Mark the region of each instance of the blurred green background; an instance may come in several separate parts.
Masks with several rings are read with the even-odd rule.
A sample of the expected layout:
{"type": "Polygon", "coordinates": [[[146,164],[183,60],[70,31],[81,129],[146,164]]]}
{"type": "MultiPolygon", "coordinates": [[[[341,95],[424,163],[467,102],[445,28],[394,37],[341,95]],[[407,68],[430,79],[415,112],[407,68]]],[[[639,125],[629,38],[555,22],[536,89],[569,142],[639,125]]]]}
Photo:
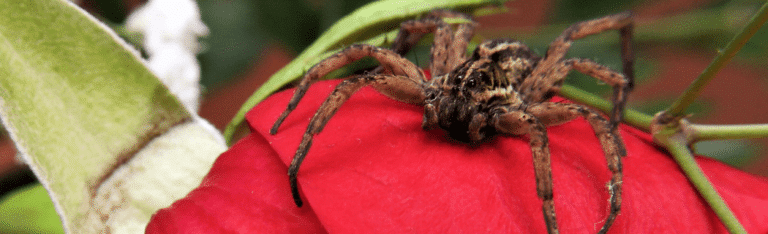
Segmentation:
{"type": "MultiPolygon", "coordinates": [[[[709,63],[720,49],[741,29],[763,2],[754,0],[722,1],[679,0],[657,1],[544,0],[532,1],[518,1],[507,2],[509,13],[479,18],[478,40],[502,37],[512,37],[523,41],[541,55],[547,46],[564,28],[573,23],[627,10],[633,10],[637,21],[635,38],[637,83],[629,107],[651,114],[668,106],[709,63]]],[[[203,20],[210,29],[210,36],[201,39],[205,50],[199,55],[204,96],[199,114],[222,130],[248,96],[273,73],[291,60],[337,20],[370,1],[344,0],[287,0],[283,1],[241,0],[212,1],[198,1],[203,20]]],[[[768,67],[768,31],[763,27],[728,66],[719,74],[689,111],[692,122],[714,124],[768,123],[768,67]]],[[[0,215],[0,233],[62,233],[60,224],[44,191],[34,185],[34,177],[26,168],[14,162],[15,149],[4,132],[0,146],[0,215]]],[[[695,145],[697,153],[716,158],[748,172],[768,177],[768,139],[701,142],[695,145]]],[[[79,0],[79,5],[109,25],[133,43],[139,43],[141,37],[124,32],[123,26],[126,16],[146,0],[79,0]]],[[[568,56],[589,58],[617,70],[621,68],[617,33],[611,32],[576,41],[568,56]]],[[[584,75],[572,73],[566,83],[606,97],[611,88],[584,75]]],[[[427,55],[417,55],[428,51],[430,42],[424,41],[409,58],[420,58],[419,64],[426,64],[427,55]]]]}

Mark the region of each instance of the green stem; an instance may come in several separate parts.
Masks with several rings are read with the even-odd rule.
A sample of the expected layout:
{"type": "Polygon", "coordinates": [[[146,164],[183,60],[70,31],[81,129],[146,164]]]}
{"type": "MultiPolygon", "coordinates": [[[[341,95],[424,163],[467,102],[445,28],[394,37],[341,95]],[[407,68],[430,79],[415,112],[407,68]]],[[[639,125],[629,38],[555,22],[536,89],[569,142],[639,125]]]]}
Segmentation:
{"type": "Polygon", "coordinates": [[[691,140],[696,141],[706,140],[725,139],[732,139],[755,138],[768,137],[768,124],[757,124],[735,125],[706,125],[692,124],[688,126],[692,131],[691,140]]]}
{"type": "Polygon", "coordinates": [[[750,22],[732,41],[727,44],[725,48],[687,89],[666,111],[671,116],[681,116],[685,110],[696,98],[707,84],[730,60],[743,46],[761,27],[768,19],[768,2],[766,2],[759,10],[757,14],[752,18],[750,22]]]}
{"type": "MultiPolygon", "coordinates": [[[[569,85],[563,85],[561,89],[560,95],[570,100],[594,107],[606,113],[610,113],[612,107],[612,103],[600,97],[569,85]]],[[[647,132],[650,132],[650,125],[653,117],[638,111],[630,109],[625,109],[624,114],[623,122],[627,124],[647,132]]]]}
{"type": "Polygon", "coordinates": [[[693,185],[723,223],[730,233],[747,233],[746,231],[724,201],[698,165],[688,147],[685,137],[679,134],[667,135],[657,138],[661,144],[665,145],[675,160],[693,185]]]}

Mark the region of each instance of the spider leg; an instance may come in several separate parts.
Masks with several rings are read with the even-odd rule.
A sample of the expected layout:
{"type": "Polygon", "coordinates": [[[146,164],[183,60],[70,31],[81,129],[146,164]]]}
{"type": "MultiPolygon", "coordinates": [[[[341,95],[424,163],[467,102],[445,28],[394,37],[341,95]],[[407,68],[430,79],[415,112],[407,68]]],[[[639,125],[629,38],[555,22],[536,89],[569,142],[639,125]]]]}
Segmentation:
{"type": "Polygon", "coordinates": [[[480,131],[482,128],[486,126],[487,122],[487,114],[483,113],[479,113],[479,114],[474,115],[472,119],[469,124],[468,129],[469,138],[471,142],[478,142],[485,137],[480,131]]]}
{"type": "Polygon", "coordinates": [[[498,131],[509,134],[519,134],[523,132],[527,132],[530,138],[529,144],[532,152],[537,192],[538,197],[543,201],[542,208],[547,229],[550,234],[558,232],[554,202],[553,197],[553,187],[551,163],[548,145],[548,138],[544,124],[531,114],[519,110],[506,113],[495,115],[493,119],[493,123],[498,131]]]}
{"type": "MultiPolygon", "coordinates": [[[[557,93],[563,82],[565,77],[572,68],[582,73],[593,77],[614,87],[613,111],[611,115],[610,128],[613,134],[618,136],[618,129],[614,118],[620,115],[615,111],[623,112],[629,91],[625,88],[631,85],[631,81],[621,74],[591,60],[587,59],[573,58],[564,61],[549,73],[550,79],[544,80],[531,89],[535,93],[544,93],[544,100],[549,99],[557,93]]],[[[620,145],[623,151],[623,144],[620,145]]],[[[551,124],[545,124],[549,126],[551,124]]]]}
{"type": "Polygon", "coordinates": [[[612,130],[616,131],[619,123],[622,121],[623,113],[628,95],[634,87],[634,80],[635,76],[633,67],[634,65],[634,54],[632,48],[632,38],[634,25],[630,23],[630,24],[620,29],[621,45],[621,49],[623,65],[622,69],[627,83],[625,86],[621,86],[621,88],[614,87],[614,91],[613,98],[614,102],[610,120],[612,130]],[[615,101],[620,99],[620,102],[615,101]]]}
{"type": "Polygon", "coordinates": [[[606,158],[609,171],[613,174],[608,186],[610,196],[609,203],[610,211],[603,226],[598,233],[606,233],[613,223],[620,211],[621,204],[622,182],[623,174],[622,169],[621,157],[626,155],[626,151],[624,146],[618,135],[613,132],[608,121],[604,118],[595,110],[577,104],[544,102],[527,108],[528,111],[546,125],[555,125],[569,121],[581,115],[589,122],[601,144],[606,158]]]}
{"type": "MultiPolygon", "coordinates": [[[[397,35],[391,46],[392,50],[401,55],[405,55],[411,49],[413,45],[417,44],[424,35],[434,32],[438,27],[449,26],[440,18],[459,18],[466,19],[471,21],[473,19],[468,15],[457,12],[445,10],[434,10],[423,17],[425,18],[411,20],[401,23],[400,30],[397,35]]],[[[476,25],[475,23],[462,24],[470,27],[470,34],[472,33],[476,25]]]]}
{"type": "Polygon", "coordinates": [[[415,83],[405,76],[377,74],[375,75],[365,75],[355,76],[344,81],[335,87],[329,96],[321,105],[310,121],[306,131],[291,163],[288,172],[291,189],[294,200],[297,206],[302,207],[302,201],[298,191],[297,178],[297,172],[311,145],[313,136],[321,131],[329,120],[346,100],[354,93],[361,88],[367,85],[372,85],[376,87],[396,90],[406,88],[404,89],[419,90],[420,83],[415,83]],[[410,82],[410,87],[403,87],[410,82]]]}
{"type": "Polygon", "coordinates": [[[434,41],[431,50],[431,60],[430,71],[434,77],[443,75],[466,60],[466,51],[467,45],[471,38],[474,34],[474,30],[477,25],[474,21],[471,22],[458,24],[456,31],[454,32],[450,25],[444,22],[441,18],[460,18],[472,21],[471,17],[465,14],[444,10],[437,10],[429,13],[425,18],[402,22],[400,30],[392,45],[392,50],[401,55],[406,54],[424,35],[435,32],[434,41]]]}
{"type": "Polygon", "coordinates": [[[439,121],[437,113],[437,106],[431,103],[426,103],[424,106],[424,112],[425,112],[422,123],[422,128],[425,130],[430,130],[434,129],[438,127],[438,121],[439,121]]]}
{"type": "Polygon", "coordinates": [[[439,28],[435,33],[434,43],[431,49],[431,56],[430,71],[433,75],[433,77],[441,76],[446,74],[466,61],[466,53],[468,44],[474,34],[476,23],[472,22],[473,23],[467,23],[459,24],[454,34],[449,26],[439,28]]]}
{"type": "Polygon", "coordinates": [[[611,128],[615,130],[622,118],[624,106],[628,94],[633,87],[634,81],[633,62],[634,58],[631,46],[633,24],[631,12],[625,12],[587,21],[577,23],[569,27],[557,38],[550,45],[545,56],[538,64],[531,73],[530,78],[526,79],[521,85],[521,89],[524,93],[528,93],[527,101],[530,103],[541,102],[551,97],[549,90],[545,89],[542,92],[541,87],[549,87],[561,84],[565,76],[555,76],[550,74],[562,65],[563,58],[571,46],[573,41],[587,36],[603,32],[609,30],[619,30],[621,39],[622,49],[623,72],[626,83],[622,85],[614,85],[614,106],[611,115],[611,128]]]}
{"type": "Polygon", "coordinates": [[[633,84],[632,78],[623,75],[614,71],[609,68],[588,59],[572,59],[565,62],[571,62],[574,69],[582,73],[598,79],[612,86],[614,91],[612,100],[613,104],[613,108],[610,114],[610,129],[617,130],[617,127],[621,120],[628,96],[632,88],[633,84]]]}
{"type": "MultiPolygon", "coordinates": [[[[416,83],[422,83],[426,81],[423,71],[411,62],[390,50],[368,45],[360,44],[351,46],[323,60],[319,63],[315,65],[307,72],[297,88],[286,109],[278,118],[270,131],[271,134],[276,134],[279,127],[288,115],[293,111],[312,83],[333,71],[357,60],[367,57],[372,57],[379,61],[382,67],[390,71],[395,75],[401,75],[406,79],[416,83]]],[[[412,99],[408,98],[402,98],[397,100],[414,101],[419,104],[424,99],[417,97],[412,99]]],[[[385,88],[383,92],[389,96],[397,96],[399,89],[394,93],[389,93],[385,88]]]]}

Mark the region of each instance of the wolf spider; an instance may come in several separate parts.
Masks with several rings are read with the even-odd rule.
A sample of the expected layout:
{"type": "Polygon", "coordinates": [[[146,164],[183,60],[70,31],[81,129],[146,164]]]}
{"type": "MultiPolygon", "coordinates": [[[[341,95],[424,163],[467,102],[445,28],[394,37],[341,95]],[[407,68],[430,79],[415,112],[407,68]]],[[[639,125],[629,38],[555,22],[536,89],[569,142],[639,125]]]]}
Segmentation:
{"type": "Polygon", "coordinates": [[[625,12],[573,24],[552,42],[543,58],[538,56],[518,40],[506,39],[487,40],[479,44],[470,57],[465,56],[467,45],[477,25],[469,16],[451,11],[436,10],[419,19],[403,22],[391,50],[364,44],[353,45],[319,62],[306,73],[285,110],[272,127],[270,133],[275,134],[283,121],[294,109],[312,83],[327,74],[352,62],[368,57],[378,60],[380,66],[373,71],[351,77],[338,85],[313,116],[291,163],[288,174],[293,197],[297,206],[302,206],[297,183],[297,172],[309,149],[314,135],[319,133],[335,112],[351,95],[362,87],[371,85],[379,92],[396,100],[424,106],[423,129],[442,128],[451,138],[474,144],[497,134],[514,135],[528,134],[533,159],[538,197],[543,200],[543,212],[548,233],[557,233],[548,141],[545,127],[564,123],[581,116],[590,123],[602,146],[612,177],[608,183],[610,211],[599,233],[605,233],[610,227],[620,211],[622,179],[621,157],[627,154],[617,131],[628,95],[633,86],[631,39],[633,26],[631,13],[625,12]],[[595,110],[578,104],[546,102],[559,90],[571,68],[613,86],[613,108],[608,121],[595,110]],[[620,30],[624,75],[588,59],[564,58],[573,41],[587,36],[609,30],[620,30]],[[435,33],[429,66],[433,79],[427,79],[420,68],[402,56],[427,33],[435,33]],[[452,27],[441,18],[459,18],[467,21],[452,27]]]}

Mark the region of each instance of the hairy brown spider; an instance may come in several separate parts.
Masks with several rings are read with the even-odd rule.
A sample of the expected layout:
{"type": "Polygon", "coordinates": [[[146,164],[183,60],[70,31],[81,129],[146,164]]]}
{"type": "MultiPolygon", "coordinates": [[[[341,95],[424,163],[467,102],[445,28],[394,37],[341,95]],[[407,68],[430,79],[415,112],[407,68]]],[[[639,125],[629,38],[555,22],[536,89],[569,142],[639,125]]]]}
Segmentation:
{"type": "Polygon", "coordinates": [[[529,134],[538,196],[543,200],[543,212],[549,233],[558,233],[553,196],[550,157],[546,127],[563,123],[582,116],[590,123],[602,146],[612,178],[608,184],[610,210],[600,233],[605,233],[610,227],[620,211],[622,176],[621,157],[626,155],[624,145],[618,134],[617,126],[621,120],[628,93],[633,87],[633,57],[631,49],[632,17],[629,12],[606,16],[598,19],[576,23],[568,28],[552,42],[543,58],[536,55],[521,42],[510,39],[499,39],[486,41],[477,46],[470,58],[465,55],[467,46],[477,24],[467,15],[449,11],[437,10],[420,19],[403,22],[391,50],[368,45],[353,45],[323,60],[308,71],[296,90],[286,109],[277,120],[270,132],[274,135],[283,121],[294,109],[312,83],[330,72],[363,58],[372,57],[379,61],[380,67],[371,72],[349,78],[336,87],[312,118],[289,168],[289,181],[296,206],[302,206],[297,183],[297,172],[311,145],[313,135],[318,134],[338,108],[355,92],[362,87],[370,85],[383,94],[400,101],[424,106],[423,128],[430,129],[438,127],[445,130],[452,139],[475,143],[497,134],[512,135],[529,134]],[[559,89],[571,68],[614,86],[613,107],[609,122],[595,110],[578,104],[547,102],[559,89]],[[588,59],[563,58],[574,40],[609,30],[619,30],[622,44],[623,75],[588,59]],[[421,69],[402,56],[426,34],[434,32],[434,43],[431,49],[431,62],[429,66],[433,78],[429,81],[421,69]],[[454,27],[444,22],[442,18],[460,18],[468,20],[454,27]]]}

